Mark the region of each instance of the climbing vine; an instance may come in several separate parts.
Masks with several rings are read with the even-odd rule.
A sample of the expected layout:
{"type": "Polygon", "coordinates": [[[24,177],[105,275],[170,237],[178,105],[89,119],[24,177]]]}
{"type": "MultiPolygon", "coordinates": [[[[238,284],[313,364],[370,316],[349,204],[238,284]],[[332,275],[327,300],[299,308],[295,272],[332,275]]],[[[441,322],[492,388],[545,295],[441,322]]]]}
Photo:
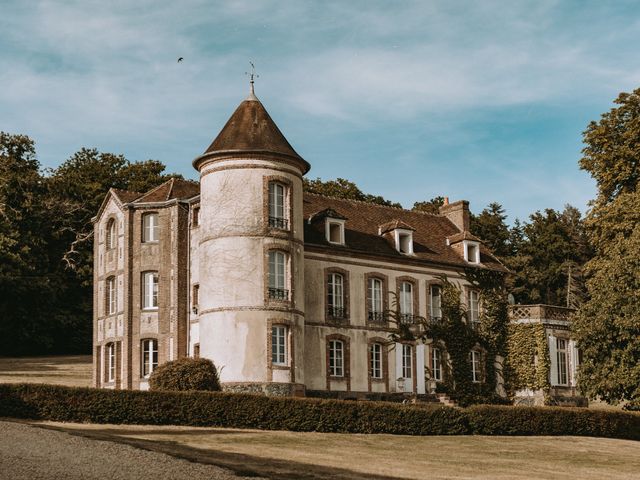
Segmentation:
{"type": "Polygon", "coordinates": [[[436,343],[444,348],[442,367],[444,371],[443,382],[438,389],[447,392],[463,406],[474,403],[492,403],[505,401],[496,391],[497,377],[503,369],[503,360],[506,353],[506,345],[509,319],[503,273],[476,269],[466,269],[465,277],[472,287],[480,293],[481,306],[477,326],[472,329],[467,305],[462,301],[463,296],[460,286],[448,280],[446,276],[441,276],[441,306],[442,318],[436,322],[422,318],[415,320],[421,325],[404,325],[397,321],[398,329],[392,336],[392,341],[411,340],[436,343]],[[471,356],[472,349],[478,351],[481,356],[481,382],[473,382],[471,356]]]}
{"type": "Polygon", "coordinates": [[[546,340],[545,330],[543,324],[532,324],[514,323],[509,326],[507,345],[507,363],[506,367],[507,377],[507,391],[512,396],[516,391],[524,389],[537,390],[549,388],[549,379],[550,360],[546,340]]]}

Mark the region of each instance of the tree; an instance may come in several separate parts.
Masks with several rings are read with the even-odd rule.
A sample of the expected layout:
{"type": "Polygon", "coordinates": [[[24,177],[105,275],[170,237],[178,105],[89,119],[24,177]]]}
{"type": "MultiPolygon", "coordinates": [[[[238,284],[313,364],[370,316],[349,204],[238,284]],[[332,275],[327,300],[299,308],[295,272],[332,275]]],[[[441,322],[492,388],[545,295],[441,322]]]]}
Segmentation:
{"type": "Polygon", "coordinates": [[[487,247],[496,255],[501,258],[507,257],[513,255],[513,249],[509,242],[510,236],[509,228],[505,222],[506,217],[504,208],[499,203],[493,202],[478,215],[471,215],[471,231],[482,240],[487,247]]]}
{"type": "Polygon", "coordinates": [[[589,124],[583,138],[585,145],[579,167],[589,172],[596,181],[598,192],[585,221],[586,233],[594,249],[594,258],[586,264],[588,300],[579,309],[574,325],[583,359],[580,369],[580,386],[591,397],[598,396],[609,402],[629,401],[631,408],[640,408],[640,294],[640,191],[640,88],[631,93],[621,93],[615,101],[619,106],[602,115],[600,120],[589,124]]]}
{"type": "Polygon", "coordinates": [[[415,202],[412,208],[413,211],[420,211],[433,214],[439,214],[439,208],[444,205],[444,197],[440,196],[437,196],[428,201],[415,202]]]}
{"type": "Polygon", "coordinates": [[[344,199],[355,200],[376,204],[401,208],[399,203],[389,201],[380,196],[363,193],[356,184],[348,180],[341,178],[335,180],[323,181],[318,177],[314,180],[304,179],[304,190],[309,193],[317,194],[344,199]]]}

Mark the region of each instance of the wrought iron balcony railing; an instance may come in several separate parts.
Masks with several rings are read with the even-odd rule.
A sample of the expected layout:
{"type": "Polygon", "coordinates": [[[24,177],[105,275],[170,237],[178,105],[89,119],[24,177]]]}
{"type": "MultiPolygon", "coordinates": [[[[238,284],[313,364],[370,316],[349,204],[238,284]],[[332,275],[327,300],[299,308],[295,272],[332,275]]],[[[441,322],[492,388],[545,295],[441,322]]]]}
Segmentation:
{"type": "Polygon", "coordinates": [[[281,300],[285,301],[289,299],[289,291],[285,289],[277,288],[271,288],[271,286],[268,290],[269,297],[270,299],[281,300]]]}
{"type": "Polygon", "coordinates": [[[387,322],[386,315],[384,312],[380,311],[368,311],[368,321],[372,323],[376,323],[383,324],[387,322]]]}
{"type": "Polygon", "coordinates": [[[413,314],[405,313],[401,313],[399,317],[400,322],[401,324],[412,325],[416,323],[416,316],[413,314]]]}
{"type": "Polygon", "coordinates": [[[343,307],[328,306],[327,309],[328,316],[333,318],[334,319],[342,319],[346,318],[346,309],[343,307]]]}
{"type": "Polygon", "coordinates": [[[288,219],[285,218],[269,216],[269,227],[274,228],[285,230],[289,229],[288,219]]]}

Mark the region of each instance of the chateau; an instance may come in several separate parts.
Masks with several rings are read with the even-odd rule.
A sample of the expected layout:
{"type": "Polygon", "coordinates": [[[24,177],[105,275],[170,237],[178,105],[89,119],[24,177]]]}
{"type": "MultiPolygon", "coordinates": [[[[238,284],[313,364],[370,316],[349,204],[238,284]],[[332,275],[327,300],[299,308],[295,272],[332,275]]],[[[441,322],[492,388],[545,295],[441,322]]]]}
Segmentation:
{"type": "MultiPolygon", "coordinates": [[[[96,387],[147,389],[149,375],[161,363],[186,356],[210,358],[217,367],[225,390],[262,392],[274,395],[301,395],[313,391],[343,392],[350,396],[397,392],[423,394],[429,391],[426,370],[432,382],[442,381],[447,352],[435,342],[388,342],[394,326],[386,312],[397,308],[400,323],[413,324],[418,317],[436,322],[441,316],[440,282],[443,275],[460,287],[471,328],[480,316],[480,295],[463,277],[465,267],[507,271],[469,230],[470,215],[468,201],[447,202],[436,215],[305,193],[302,179],[311,167],[291,146],[252,91],[239,106],[206,151],[192,162],[200,177],[199,184],[173,179],[146,193],[110,189],[95,219],[94,276],[94,383],[96,387]]],[[[485,355],[481,348],[469,351],[471,381],[484,382],[485,355]]]]}

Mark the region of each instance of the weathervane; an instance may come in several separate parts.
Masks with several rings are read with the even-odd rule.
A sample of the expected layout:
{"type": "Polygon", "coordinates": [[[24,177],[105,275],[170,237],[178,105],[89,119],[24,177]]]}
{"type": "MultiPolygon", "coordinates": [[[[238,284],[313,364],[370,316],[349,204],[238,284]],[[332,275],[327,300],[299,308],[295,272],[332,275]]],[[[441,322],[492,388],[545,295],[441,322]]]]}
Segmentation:
{"type": "Polygon", "coordinates": [[[250,78],[250,96],[255,96],[254,91],[254,77],[259,79],[259,74],[258,76],[255,72],[255,65],[250,61],[251,68],[251,72],[245,72],[245,75],[248,75],[250,78]]]}

